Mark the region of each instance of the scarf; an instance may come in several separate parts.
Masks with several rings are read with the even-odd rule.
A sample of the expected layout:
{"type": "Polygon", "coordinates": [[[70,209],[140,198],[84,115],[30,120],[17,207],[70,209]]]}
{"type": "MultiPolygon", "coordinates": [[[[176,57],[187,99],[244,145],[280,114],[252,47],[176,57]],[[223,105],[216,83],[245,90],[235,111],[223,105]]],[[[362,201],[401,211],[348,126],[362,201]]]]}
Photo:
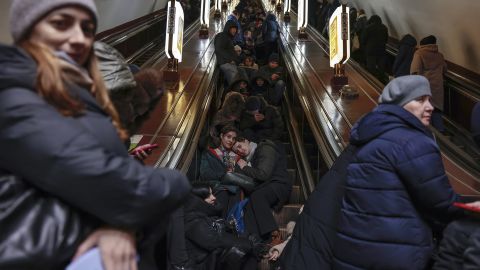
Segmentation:
{"type": "Polygon", "coordinates": [[[89,89],[92,94],[95,94],[93,85],[93,81],[88,71],[83,67],[78,65],[69,55],[62,51],[58,51],[54,53],[58,57],[63,79],[67,82],[70,82],[80,86],[86,89],[89,89]]]}

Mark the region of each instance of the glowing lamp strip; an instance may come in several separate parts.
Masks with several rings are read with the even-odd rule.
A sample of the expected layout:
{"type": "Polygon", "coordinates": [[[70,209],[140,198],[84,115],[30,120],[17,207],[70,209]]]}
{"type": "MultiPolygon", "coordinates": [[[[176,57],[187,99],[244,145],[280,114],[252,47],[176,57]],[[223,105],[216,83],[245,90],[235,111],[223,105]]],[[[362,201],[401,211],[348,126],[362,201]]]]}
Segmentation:
{"type": "Polygon", "coordinates": [[[300,28],[306,28],[308,25],[308,0],[299,0],[298,3],[298,22],[297,29],[300,30],[300,28]]]}
{"type": "Polygon", "coordinates": [[[184,20],[184,13],[181,4],[177,1],[175,1],[175,5],[176,6],[172,7],[172,1],[168,1],[167,10],[168,10],[167,17],[167,25],[165,47],[165,51],[168,58],[174,58],[181,62],[182,60],[183,40],[184,20]]]}
{"type": "Polygon", "coordinates": [[[201,12],[200,16],[201,24],[206,25],[207,27],[209,26],[210,4],[210,0],[201,0],[201,12]]]}

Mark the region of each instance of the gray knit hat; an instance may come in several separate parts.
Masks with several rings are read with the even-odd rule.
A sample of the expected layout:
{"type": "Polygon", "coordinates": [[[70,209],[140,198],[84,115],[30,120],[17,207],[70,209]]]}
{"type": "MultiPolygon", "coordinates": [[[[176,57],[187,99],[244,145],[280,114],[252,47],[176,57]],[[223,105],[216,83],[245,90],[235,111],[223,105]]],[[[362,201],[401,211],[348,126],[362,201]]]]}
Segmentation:
{"type": "Polygon", "coordinates": [[[96,23],[97,21],[97,10],[93,0],[14,0],[11,7],[9,20],[10,24],[10,29],[14,42],[17,43],[23,39],[33,26],[36,23],[52,10],[65,6],[72,5],[77,5],[86,8],[94,17],[96,23]]]}
{"type": "Polygon", "coordinates": [[[431,97],[430,85],[428,81],[424,76],[416,75],[410,75],[406,76],[401,76],[394,79],[386,85],[379,99],[379,103],[389,104],[393,104],[397,105],[402,106],[415,99],[419,97],[427,95],[431,97]]]}

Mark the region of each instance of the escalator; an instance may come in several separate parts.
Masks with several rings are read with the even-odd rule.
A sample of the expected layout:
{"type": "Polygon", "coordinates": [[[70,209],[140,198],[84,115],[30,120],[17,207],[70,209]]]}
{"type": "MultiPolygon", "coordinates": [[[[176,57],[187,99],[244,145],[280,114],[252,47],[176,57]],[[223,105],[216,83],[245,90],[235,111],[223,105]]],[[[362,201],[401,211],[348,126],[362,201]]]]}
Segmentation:
{"type": "MultiPolygon", "coordinates": [[[[474,142],[469,131],[461,124],[450,117],[449,118],[448,113],[444,117],[444,121],[447,132],[444,134],[439,132],[435,129],[431,128],[442,151],[450,157],[478,179],[480,179],[480,148],[474,142]]],[[[452,79],[453,74],[448,74],[445,83],[446,93],[447,97],[452,91],[461,92],[468,96],[473,100],[480,100],[480,96],[476,87],[480,88],[479,86],[472,82],[465,82],[466,79],[452,79]]],[[[376,92],[380,94],[385,85],[372,75],[362,66],[353,59],[350,59],[347,64],[351,67],[374,87],[376,92]]],[[[309,32],[315,40],[321,43],[323,48],[327,51],[329,46],[327,40],[319,32],[310,27],[309,32]]],[[[391,48],[389,54],[394,54],[391,48]]]]}

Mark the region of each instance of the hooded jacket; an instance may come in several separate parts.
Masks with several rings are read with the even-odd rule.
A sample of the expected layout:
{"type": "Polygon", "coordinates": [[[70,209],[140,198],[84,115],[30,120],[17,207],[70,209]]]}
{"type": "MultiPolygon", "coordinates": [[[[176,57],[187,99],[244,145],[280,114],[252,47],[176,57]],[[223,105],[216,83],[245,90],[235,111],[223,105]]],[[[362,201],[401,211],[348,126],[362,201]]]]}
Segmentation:
{"type": "Polygon", "coordinates": [[[354,160],[347,166],[347,176],[341,210],[338,222],[337,237],[334,249],[334,262],[333,269],[424,269],[431,256],[433,247],[432,232],[429,225],[431,221],[444,221],[457,212],[452,205],[457,198],[449,183],[444,170],[440,152],[431,134],[414,115],[405,110],[401,106],[381,104],[373,111],[356,123],[352,129],[350,143],[358,147],[354,160]]]}
{"type": "Polygon", "coordinates": [[[238,27],[236,23],[232,20],[228,20],[225,24],[223,32],[218,33],[215,37],[214,42],[215,52],[217,63],[218,65],[222,65],[226,63],[236,62],[237,64],[239,61],[238,56],[234,49],[234,38],[229,32],[229,28],[237,28],[238,32],[238,27]]]}
{"type": "Polygon", "coordinates": [[[248,129],[256,133],[259,139],[279,140],[284,130],[284,124],[282,118],[280,114],[276,108],[270,105],[261,97],[259,97],[260,103],[259,113],[263,114],[265,118],[257,123],[254,116],[245,110],[242,113],[239,126],[240,130],[244,131],[248,129]]]}
{"type": "Polygon", "coordinates": [[[404,76],[406,75],[410,75],[410,68],[413,58],[416,49],[417,41],[412,35],[408,34],[401,39],[398,53],[396,57],[393,65],[392,70],[394,77],[404,76]]]}
{"type": "Polygon", "coordinates": [[[411,74],[416,74],[425,76],[429,81],[431,87],[432,95],[432,102],[435,107],[443,111],[444,103],[444,84],[443,86],[444,75],[447,71],[447,66],[443,54],[438,51],[438,46],[435,44],[421,45],[415,53],[411,64],[410,71],[411,74]]]}
{"type": "Polygon", "coordinates": [[[244,43],[243,37],[243,33],[240,22],[239,21],[235,15],[231,14],[227,17],[227,21],[234,21],[237,27],[237,32],[233,39],[235,45],[243,45],[244,43]]]}
{"type": "MultiPolygon", "coordinates": [[[[82,115],[75,117],[65,117],[38,95],[34,86],[37,72],[35,63],[22,49],[0,45],[0,62],[3,67],[0,71],[0,160],[0,204],[6,206],[0,218],[3,233],[0,237],[0,258],[7,256],[12,259],[16,269],[27,269],[22,260],[29,249],[42,249],[56,241],[67,242],[70,232],[64,227],[70,216],[62,216],[61,208],[71,208],[73,212],[81,212],[106,224],[137,230],[152,222],[160,222],[162,218],[176,207],[187,193],[189,185],[187,178],[177,171],[145,167],[129,156],[112,123],[110,118],[102,109],[88,90],[73,84],[66,86],[72,95],[86,105],[82,115]],[[31,209],[29,219],[20,220],[16,215],[17,209],[31,209]],[[58,200],[53,208],[48,208],[42,213],[42,206],[47,200],[58,200]],[[39,239],[28,239],[24,231],[35,232],[43,236],[39,239]],[[28,194],[18,190],[18,186],[27,187],[31,190],[28,194]],[[15,226],[12,230],[6,231],[6,224],[15,226]],[[56,210],[55,223],[51,218],[56,210]],[[4,182],[13,177],[15,181],[4,182]],[[25,199],[32,198],[32,191],[36,199],[25,199]]],[[[35,258],[39,264],[48,269],[55,269],[55,262],[46,262],[41,258],[35,258]]],[[[70,243],[62,252],[71,256],[79,243],[70,243]]]]}
{"type": "Polygon", "coordinates": [[[277,41],[279,28],[275,15],[271,13],[269,13],[266,17],[265,22],[263,26],[262,33],[266,42],[275,42],[277,41]]]}
{"type": "Polygon", "coordinates": [[[210,205],[195,195],[190,195],[186,201],[185,206],[185,236],[187,240],[187,249],[192,265],[196,265],[197,269],[206,269],[201,267],[208,264],[208,258],[210,254],[217,252],[219,255],[223,250],[234,246],[246,252],[250,252],[252,248],[251,242],[244,238],[238,238],[227,232],[220,226],[222,221],[218,222],[221,211],[221,206],[217,205],[210,205]]]}

